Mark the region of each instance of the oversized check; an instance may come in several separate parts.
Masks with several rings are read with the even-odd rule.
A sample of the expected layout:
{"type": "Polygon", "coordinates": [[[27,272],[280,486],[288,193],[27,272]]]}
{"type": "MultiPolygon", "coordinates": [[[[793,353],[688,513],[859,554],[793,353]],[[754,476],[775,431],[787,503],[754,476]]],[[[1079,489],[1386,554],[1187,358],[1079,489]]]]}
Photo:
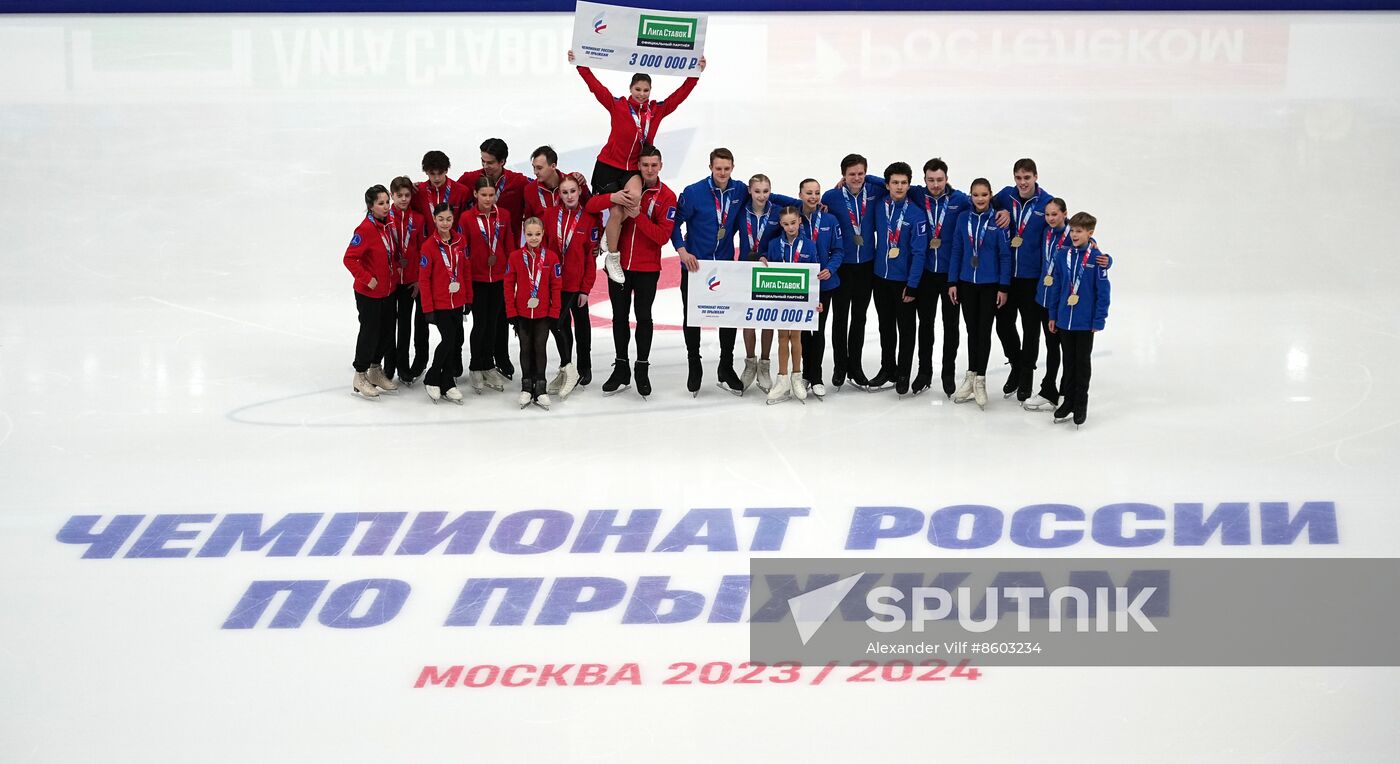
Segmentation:
{"type": "Polygon", "coordinates": [[[700,76],[699,60],[703,54],[708,14],[654,10],[587,2],[577,2],[572,46],[576,65],[626,71],[641,71],[683,76],[700,76]]]}
{"type": "Polygon", "coordinates": [[[765,266],[758,262],[701,260],[699,271],[688,275],[687,323],[693,326],[811,330],[818,329],[818,309],[820,302],[818,268],[815,264],[773,264],[765,266]]]}

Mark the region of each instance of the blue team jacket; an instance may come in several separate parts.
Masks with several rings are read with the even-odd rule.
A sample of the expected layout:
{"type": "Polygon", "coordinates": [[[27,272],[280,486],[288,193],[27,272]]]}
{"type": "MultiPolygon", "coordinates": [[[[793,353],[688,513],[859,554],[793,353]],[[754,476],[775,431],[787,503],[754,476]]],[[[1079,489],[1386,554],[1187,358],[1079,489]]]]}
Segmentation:
{"type": "Polygon", "coordinates": [[[1012,259],[1007,232],[995,226],[995,210],[990,208],[980,214],[971,209],[964,211],[959,217],[954,229],[950,234],[952,241],[952,249],[949,266],[949,283],[960,282],[976,284],[998,283],[1003,286],[1009,286],[1012,272],[1012,259]],[[972,262],[975,247],[978,263],[974,269],[972,262]],[[976,238],[981,236],[980,247],[976,247],[976,238]]]}
{"type": "Polygon", "coordinates": [[[874,275],[887,280],[903,282],[912,290],[917,288],[923,275],[928,235],[926,217],[907,195],[904,200],[897,201],[887,198],[878,205],[875,216],[874,235],[876,245],[874,275]],[[892,231],[899,250],[898,257],[889,258],[892,231]]]}
{"type": "Polygon", "coordinates": [[[678,250],[683,247],[700,260],[734,260],[733,238],[744,215],[744,209],[748,202],[747,186],[731,178],[724,191],[719,190],[712,178],[708,177],[684,188],[679,197],[671,243],[678,250]],[[717,199],[725,222],[721,230],[716,208],[717,199]]]}
{"type": "Polygon", "coordinates": [[[768,245],[766,257],[769,263],[823,264],[819,246],[808,237],[799,234],[791,244],[781,235],[772,240],[768,245]]]}
{"type": "Polygon", "coordinates": [[[768,204],[763,214],[758,216],[753,210],[752,198],[749,197],[743,209],[741,218],[737,223],[739,260],[757,260],[759,255],[767,251],[768,243],[781,234],[779,223],[780,209],[789,206],[802,207],[800,200],[774,193],[770,196],[768,204]],[[753,248],[751,240],[756,236],[758,240],[757,251],[753,248]]]}
{"type": "MultiPolygon", "coordinates": [[[[1053,230],[1048,225],[1041,241],[1041,269],[1036,290],[1036,303],[1043,307],[1049,306],[1046,299],[1049,288],[1044,282],[1044,276],[1053,274],[1054,260],[1057,251],[1062,247],[1071,246],[1069,230],[1067,225],[1053,230]]],[[[1096,254],[1103,254],[1108,260],[1108,264],[1102,267],[1106,270],[1112,267],[1113,261],[1112,256],[1100,251],[1096,254]]]]}
{"type": "Polygon", "coordinates": [[[1089,248],[1081,249],[1070,246],[1060,248],[1055,254],[1053,280],[1047,291],[1047,305],[1050,319],[1055,321],[1057,330],[1066,331],[1100,330],[1104,328],[1110,301],[1110,285],[1107,269],[1096,265],[1097,243],[1091,239],[1089,248]],[[1070,306],[1069,301],[1072,294],[1078,294],[1077,304],[1070,306]]]}
{"type": "Polygon", "coordinates": [[[929,244],[925,260],[925,269],[930,272],[947,273],[952,249],[952,231],[961,213],[972,206],[970,198],[963,192],[953,189],[949,184],[943,194],[935,199],[924,186],[912,187],[910,193],[917,205],[924,211],[928,226],[928,238],[929,244]],[[935,241],[939,241],[939,247],[934,246],[935,241]]]}
{"type": "Polygon", "coordinates": [[[827,292],[835,289],[840,286],[838,271],[843,261],[844,249],[840,224],[835,216],[818,210],[809,217],[804,217],[801,234],[810,240],[815,238],[818,254],[824,253],[822,261],[824,268],[830,271],[830,279],[820,282],[820,291],[827,292]],[[814,228],[817,233],[813,236],[814,228]]]}
{"type": "Polygon", "coordinates": [[[875,176],[867,176],[860,194],[852,195],[844,188],[828,190],[822,197],[822,202],[827,208],[829,213],[836,217],[841,227],[844,251],[843,264],[859,264],[871,261],[874,257],[874,220],[877,207],[887,195],[883,181],[875,176]],[[857,232],[862,236],[862,245],[857,245],[855,239],[857,232]],[[853,221],[858,222],[860,227],[853,226],[853,221]]]}
{"type": "Polygon", "coordinates": [[[1021,248],[1012,248],[1012,266],[1015,278],[1038,278],[1041,265],[1038,258],[1041,254],[1038,244],[1042,241],[1046,225],[1044,214],[1045,205],[1055,197],[1037,185],[1034,194],[1029,201],[1022,200],[1015,185],[1005,187],[993,197],[992,207],[997,210],[1006,210],[1011,213],[1011,222],[1008,234],[1008,241],[1014,239],[1024,222],[1024,230],[1019,234],[1023,240],[1021,248]]]}

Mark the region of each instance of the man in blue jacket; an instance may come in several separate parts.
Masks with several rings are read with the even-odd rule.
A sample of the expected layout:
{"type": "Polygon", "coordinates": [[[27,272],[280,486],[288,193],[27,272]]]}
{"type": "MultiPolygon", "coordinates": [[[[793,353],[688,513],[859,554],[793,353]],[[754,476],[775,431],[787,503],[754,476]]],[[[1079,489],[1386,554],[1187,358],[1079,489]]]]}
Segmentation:
{"type": "Polygon", "coordinates": [[[1023,157],[1015,162],[1013,168],[1014,185],[1005,187],[993,197],[993,206],[997,211],[997,226],[1008,230],[1013,261],[1012,278],[1007,301],[996,313],[996,328],[1006,357],[1011,365],[1011,372],[1003,388],[1004,398],[1016,393],[1019,401],[1024,402],[1031,396],[1040,340],[1036,288],[1040,274],[1041,260],[1039,246],[1045,234],[1045,205],[1055,197],[1038,185],[1038,173],[1035,160],[1023,157]],[[1018,316],[1022,325],[1019,337],[1016,325],[1018,316]]]}
{"type": "Polygon", "coordinates": [[[873,292],[875,246],[874,227],[875,210],[885,197],[884,185],[866,177],[868,160],[860,154],[849,154],[841,161],[842,181],[840,187],[829,190],[822,196],[822,203],[840,223],[844,251],[838,275],[842,285],[833,299],[832,342],[834,364],[833,385],[839,389],[848,376],[859,387],[868,388],[870,384],[862,369],[862,357],[866,320],[873,292]]]}
{"type": "MultiPolygon", "coordinates": [[[[733,153],[726,148],[716,148],[709,155],[710,176],[685,188],[679,197],[672,243],[680,256],[683,311],[688,304],[688,275],[699,270],[699,260],[733,260],[735,256],[733,240],[748,199],[747,186],[731,178],[734,167],[733,153]]],[[[718,386],[735,395],[743,395],[744,388],[733,367],[733,353],[736,336],[735,328],[720,328],[718,332],[721,356],[718,371],[718,386]]],[[[689,326],[688,317],[683,325],[689,365],[687,387],[693,395],[698,394],[703,374],[700,352],[701,328],[689,326]]]]}
{"type": "Polygon", "coordinates": [[[961,342],[957,307],[948,296],[947,287],[957,282],[957,276],[949,277],[949,264],[959,216],[971,206],[971,199],[963,192],[955,189],[949,181],[947,164],[940,157],[927,160],[923,168],[924,185],[911,188],[911,199],[924,212],[928,228],[928,247],[925,262],[926,273],[920,284],[917,305],[918,331],[918,372],[912,384],[912,392],[919,394],[931,386],[933,373],[932,353],[935,336],[934,325],[940,301],[943,308],[942,324],[943,332],[941,379],[945,394],[950,398],[955,390],[956,357],[961,342]]]}

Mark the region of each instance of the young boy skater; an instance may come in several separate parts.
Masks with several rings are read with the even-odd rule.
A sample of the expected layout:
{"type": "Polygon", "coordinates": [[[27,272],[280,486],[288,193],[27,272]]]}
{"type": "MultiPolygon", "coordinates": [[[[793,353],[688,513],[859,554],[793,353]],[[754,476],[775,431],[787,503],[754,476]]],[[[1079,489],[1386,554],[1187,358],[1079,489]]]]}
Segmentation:
{"type": "Polygon", "coordinates": [[[1110,286],[1107,270],[1097,262],[1097,243],[1093,238],[1097,222],[1095,216],[1080,211],[1069,219],[1071,246],[1060,249],[1057,254],[1046,300],[1050,313],[1047,330],[1059,335],[1064,365],[1064,378],[1061,386],[1062,400],[1054,414],[1057,424],[1071,417],[1077,427],[1086,422],[1088,393],[1091,371],[1091,356],[1095,333],[1104,328],[1110,301],[1110,286]]]}

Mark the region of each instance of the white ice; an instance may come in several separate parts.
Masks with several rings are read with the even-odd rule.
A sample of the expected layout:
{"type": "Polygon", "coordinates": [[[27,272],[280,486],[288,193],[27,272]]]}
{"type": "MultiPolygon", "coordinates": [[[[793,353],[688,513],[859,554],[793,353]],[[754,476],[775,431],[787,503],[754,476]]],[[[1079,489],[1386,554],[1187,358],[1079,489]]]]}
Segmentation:
{"type": "MultiPolygon", "coordinates": [[[[373,404],[348,395],[356,315],[341,257],[369,185],[416,171],[424,150],[447,150],[457,173],[475,167],[481,140],[504,137],[521,171],[534,145],[554,144],[564,169],[590,172],[606,119],[566,61],[568,16],[0,17],[0,176],[10,194],[0,213],[0,761],[80,761],[1391,761],[1400,747],[1395,669],[991,669],[976,684],[664,687],[656,680],[673,661],[744,660],[744,626],[621,627],[615,614],[559,627],[444,629],[441,614],[470,575],[668,575],[701,583],[747,571],[747,553],[478,556],[88,560],[54,535],[70,515],[564,509],[800,506],[813,508],[782,553],[839,556],[852,506],[1040,503],[1336,501],[1339,546],[1148,548],[1141,555],[1396,556],[1400,427],[1395,199],[1400,199],[1400,17],[1393,15],[796,14],[715,16],[710,25],[709,69],[689,102],[664,125],[665,182],[677,189],[703,177],[710,147],[733,149],[740,179],[762,171],[788,194],[808,175],[831,184],[847,151],[866,153],[877,173],[889,162],[945,157],[959,189],[979,175],[1007,185],[1015,158],[1035,157],[1043,186],[1099,218],[1098,240],[1115,258],[1112,314],[1096,343],[1090,421],[1078,432],[994,397],[984,412],[931,393],[910,399],[844,390],[805,405],[732,398],[710,384],[717,339],[706,335],[707,383],[698,400],[686,395],[680,334],[657,332],[651,400],[598,394],[611,357],[607,328],[594,328],[595,386],[542,413],[496,394],[433,407],[419,387],[373,404]],[[377,629],[219,630],[251,579],[411,580],[415,593],[400,618],[377,629]],[[591,661],[644,664],[647,687],[414,690],[423,664],[591,661]]],[[[951,554],[912,538],[880,550],[895,557],[951,554]]],[[[658,299],[658,322],[679,324],[680,296],[672,289],[658,299]]],[[[1089,543],[1056,553],[1088,557],[1121,553],[1089,543]]],[[[989,386],[999,390],[1005,372],[994,346],[989,386]]],[[[976,555],[1028,556],[1006,541],[976,555]]],[[[866,358],[877,348],[872,310],[866,358]]]]}

